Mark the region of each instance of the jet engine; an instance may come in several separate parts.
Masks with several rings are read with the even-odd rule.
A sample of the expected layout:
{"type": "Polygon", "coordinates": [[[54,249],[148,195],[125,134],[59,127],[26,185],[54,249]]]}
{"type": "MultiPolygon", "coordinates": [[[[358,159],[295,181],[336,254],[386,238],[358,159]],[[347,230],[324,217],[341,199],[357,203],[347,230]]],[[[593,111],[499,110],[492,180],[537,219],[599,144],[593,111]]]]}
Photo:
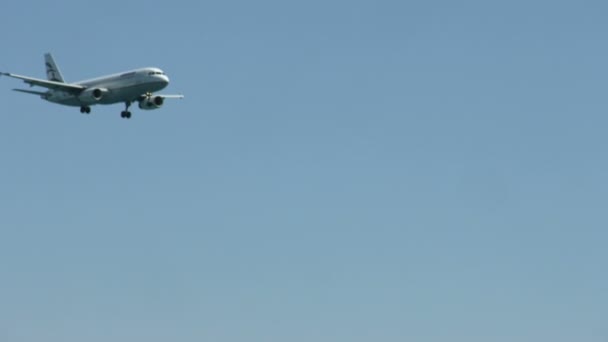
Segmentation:
{"type": "Polygon", "coordinates": [[[165,99],[161,96],[151,96],[151,95],[145,97],[139,101],[139,108],[143,110],[151,110],[160,108],[163,104],[165,99]]]}
{"type": "Polygon", "coordinates": [[[100,101],[104,95],[108,92],[108,90],[104,88],[94,88],[90,89],[86,89],[79,95],[78,99],[84,103],[94,103],[100,101]]]}

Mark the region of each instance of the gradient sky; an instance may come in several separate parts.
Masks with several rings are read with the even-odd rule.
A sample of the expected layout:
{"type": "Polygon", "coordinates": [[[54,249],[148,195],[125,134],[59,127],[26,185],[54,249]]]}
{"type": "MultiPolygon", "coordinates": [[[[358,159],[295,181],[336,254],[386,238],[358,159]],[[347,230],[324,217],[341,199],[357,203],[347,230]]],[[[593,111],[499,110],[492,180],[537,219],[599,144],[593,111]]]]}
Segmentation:
{"type": "Polygon", "coordinates": [[[24,83],[0,77],[0,338],[3,342],[111,342],[422,341],[604,341],[608,340],[607,211],[608,45],[606,41],[608,5],[605,1],[238,1],[8,1],[0,21],[0,70],[44,78],[43,52],[52,52],[68,82],[145,66],[160,66],[173,81],[164,93],[185,93],[185,100],[168,100],[160,111],[133,110],[132,120],[120,119],[121,105],[93,107],[91,115],[10,90],[24,83]]]}

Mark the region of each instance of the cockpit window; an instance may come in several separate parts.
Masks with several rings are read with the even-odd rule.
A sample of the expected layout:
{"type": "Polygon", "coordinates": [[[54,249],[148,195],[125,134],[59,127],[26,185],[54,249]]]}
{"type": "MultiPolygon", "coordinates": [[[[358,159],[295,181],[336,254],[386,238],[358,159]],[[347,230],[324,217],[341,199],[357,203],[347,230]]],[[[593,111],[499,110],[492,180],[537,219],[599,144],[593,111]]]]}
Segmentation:
{"type": "Polygon", "coordinates": [[[164,75],[164,73],[159,71],[153,71],[148,73],[150,74],[148,75],[164,75]]]}

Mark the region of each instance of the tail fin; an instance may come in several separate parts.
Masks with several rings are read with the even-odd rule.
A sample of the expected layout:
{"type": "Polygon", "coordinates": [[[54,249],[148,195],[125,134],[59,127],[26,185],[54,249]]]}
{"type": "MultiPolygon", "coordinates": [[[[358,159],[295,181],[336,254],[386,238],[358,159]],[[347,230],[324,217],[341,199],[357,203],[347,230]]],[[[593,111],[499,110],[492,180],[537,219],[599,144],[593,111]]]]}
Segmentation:
{"type": "Polygon", "coordinates": [[[48,80],[52,81],[65,83],[60,71],[55,62],[51,54],[47,53],[43,56],[45,57],[45,61],[47,77],[48,80]]]}

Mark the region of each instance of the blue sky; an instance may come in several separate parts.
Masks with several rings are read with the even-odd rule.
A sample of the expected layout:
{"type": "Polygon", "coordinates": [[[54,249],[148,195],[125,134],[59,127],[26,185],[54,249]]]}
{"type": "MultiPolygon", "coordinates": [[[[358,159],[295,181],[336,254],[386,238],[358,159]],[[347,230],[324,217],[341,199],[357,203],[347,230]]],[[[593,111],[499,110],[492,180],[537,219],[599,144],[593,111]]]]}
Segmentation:
{"type": "Polygon", "coordinates": [[[608,50],[605,43],[607,4],[599,1],[327,1],[109,2],[13,2],[2,16],[0,71],[44,77],[43,52],[52,51],[66,79],[72,81],[144,66],[161,66],[173,81],[165,93],[185,93],[184,101],[168,101],[160,111],[134,111],[131,121],[120,119],[121,106],[94,106],[91,116],[10,90],[23,84],[10,78],[0,78],[0,340],[13,342],[252,341],[605,341],[608,336],[607,218],[606,211],[608,160],[606,153],[608,50]]]}

